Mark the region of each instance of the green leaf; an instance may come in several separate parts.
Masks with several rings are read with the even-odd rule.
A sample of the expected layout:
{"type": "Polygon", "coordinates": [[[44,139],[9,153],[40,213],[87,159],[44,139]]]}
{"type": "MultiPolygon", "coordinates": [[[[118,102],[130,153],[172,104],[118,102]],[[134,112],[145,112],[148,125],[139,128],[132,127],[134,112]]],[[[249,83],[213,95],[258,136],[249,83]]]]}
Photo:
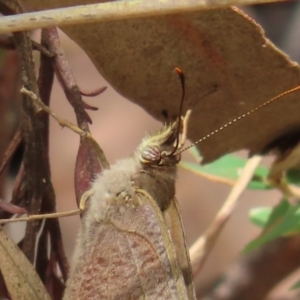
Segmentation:
{"type": "MultiPolygon", "coordinates": [[[[239,177],[239,173],[244,167],[246,163],[246,159],[241,158],[235,155],[228,154],[215,161],[212,163],[203,166],[198,164],[182,161],[179,166],[196,174],[204,177],[210,180],[214,181],[221,182],[231,185],[233,185],[239,177]]],[[[268,169],[260,165],[256,170],[252,179],[248,186],[249,189],[270,189],[271,187],[264,182],[266,177],[268,173],[268,169]]],[[[197,161],[201,160],[200,154],[193,147],[190,152],[197,161]]]]}
{"type": "Polygon", "coordinates": [[[298,280],[291,288],[292,290],[299,289],[300,287],[300,280],[298,280]]]}
{"type": "Polygon", "coordinates": [[[272,212],[272,208],[270,207],[261,207],[259,208],[255,208],[251,209],[249,215],[252,222],[256,225],[261,228],[264,228],[266,225],[270,217],[272,212]]]}
{"type": "MultiPolygon", "coordinates": [[[[261,224],[265,223],[264,228],[260,236],[252,241],[246,246],[244,251],[247,252],[251,251],[275,239],[283,236],[292,235],[296,234],[300,232],[300,205],[290,204],[287,200],[282,200],[278,205],[271,209],[268,219],[261,218],[257,218],[261,224]]],[[[267,214],[267,210],[265,208],[265,218],[267,214]]]]}
{"type": "Polygon", "coordinates": [[[287,171],[286,174],[287,181],[290,183],[300,186],[300,169],[291,169],[287,171]]]}
{"type": "Polygon", "coordinates": [[[202,157],[197,147],[193,146],[195,147],[192,147],[188,150],[189,152],[193,157],[196,161],[198,163],[200,163],[202,159],[202,157]]]}

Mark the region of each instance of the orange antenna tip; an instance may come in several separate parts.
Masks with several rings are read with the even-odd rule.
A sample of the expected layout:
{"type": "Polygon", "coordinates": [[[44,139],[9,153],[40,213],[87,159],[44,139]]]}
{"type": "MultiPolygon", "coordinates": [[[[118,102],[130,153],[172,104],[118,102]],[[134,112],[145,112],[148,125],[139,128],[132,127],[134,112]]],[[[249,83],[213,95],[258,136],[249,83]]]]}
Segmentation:
{"type": "Polygon", "coordinates": [[[179,67],[175,67],[175,71],[179,74],[182,74],[183,73],[181,69],[179,67]]]}

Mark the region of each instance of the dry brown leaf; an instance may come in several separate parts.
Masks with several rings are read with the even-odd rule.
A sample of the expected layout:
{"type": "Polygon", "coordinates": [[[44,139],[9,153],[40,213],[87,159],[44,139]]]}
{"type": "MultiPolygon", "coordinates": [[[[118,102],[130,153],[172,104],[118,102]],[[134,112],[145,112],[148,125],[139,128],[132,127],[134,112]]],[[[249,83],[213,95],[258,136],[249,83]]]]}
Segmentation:
{"type": "MultiPolygon", "coordinates": [[[[228,8],[189,13],[117,21],[105,23],[70,26],[62,29],[86,51],[99,71],[116,90],[130,100],[140,105],[156,118],[163,121],[166,115],[173,120],[178,114],[180,95],[180,85],[176,76],[173,72],[174,66],[180,66],[186,75],[186,108],[193,105],[193,112],[189,126],[189,137],[194,141],[209,133],[233,119],[263,103],[270,98],[288,89],[300,84],[299,66],[291,61],[271,43],[264,36],[262,29],[252,20],[237,8],[228,8]],[[201,95],[211,90],[215,86],[219,87],[217,91],[200,100],[201,95]]],[[[204,162],[209,162],[226,153],[246,148],[254,152],[258,152],[281,134],[299,125],[299,92],[281,99],[233,125],[200,144],[200,149],[204,157],[204,162]]],[[[26,0],[25,3],[37,9],[43,9],[88,3],[94,3],[99,1],[57,1],[26,0]]]]}
{"type": "Polygon", "coordinates": [[[35,270],[23,253],[13,241],[0,229],[0,268],[2,273],[8,290],[12,299],[36,300],[49,299],[50,298],[43,284],[37,274],[35,270]]]}

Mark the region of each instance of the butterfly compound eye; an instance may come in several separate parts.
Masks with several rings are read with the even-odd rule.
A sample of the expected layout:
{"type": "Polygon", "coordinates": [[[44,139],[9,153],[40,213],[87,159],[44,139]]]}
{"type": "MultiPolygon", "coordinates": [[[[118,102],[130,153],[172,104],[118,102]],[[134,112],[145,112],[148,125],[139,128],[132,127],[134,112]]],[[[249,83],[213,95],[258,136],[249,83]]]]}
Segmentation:
{"type": "Polygon", "coordinates": [[[154,146],[149,146],[145,148],[142,152],[140,156],[141,162],[145,164],[154,164],[152,163],[158,164],[161,160],[161,151],[159,147],[160,146],[152,145],[154,146]]]}

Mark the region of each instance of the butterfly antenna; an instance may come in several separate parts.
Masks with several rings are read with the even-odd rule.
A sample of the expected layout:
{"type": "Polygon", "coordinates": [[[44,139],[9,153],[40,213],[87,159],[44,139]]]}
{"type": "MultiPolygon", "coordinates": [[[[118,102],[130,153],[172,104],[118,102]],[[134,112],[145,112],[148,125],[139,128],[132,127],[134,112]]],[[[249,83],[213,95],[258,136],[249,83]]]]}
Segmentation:
{"type": "Polygon", "coordinates": [[[175,70],[179,76],[180,81],[182,89],[182,94],[180,106],[179,111],[179,119],[178,123],[177,132],[176,144],[173,151],[169,154],[170,156],[174,154],[177,150],[179,145],[180,133],[180,127],[181,123],[180,120],[182,114],[184,98],[185,98],[185,77],[181,69],[177,67],[175,67],[175,70]]]}
{"type": "Polygon", "coordinates": [[[183,149],[182,149],[177,153],[179,154],[183,152],[200,143],[216,134],[240,120],[247,117],[252,114],[256,112],[262,108],[270,104],[276,100],[278,100],[278,99],[294,92],[300,90],[300,85],[296,87],[286,91],[270,99],[264,103],[251,110],[244,114],[236,118],[215,130],[203,137],[198,140],[192,144],[183,149]]]}

